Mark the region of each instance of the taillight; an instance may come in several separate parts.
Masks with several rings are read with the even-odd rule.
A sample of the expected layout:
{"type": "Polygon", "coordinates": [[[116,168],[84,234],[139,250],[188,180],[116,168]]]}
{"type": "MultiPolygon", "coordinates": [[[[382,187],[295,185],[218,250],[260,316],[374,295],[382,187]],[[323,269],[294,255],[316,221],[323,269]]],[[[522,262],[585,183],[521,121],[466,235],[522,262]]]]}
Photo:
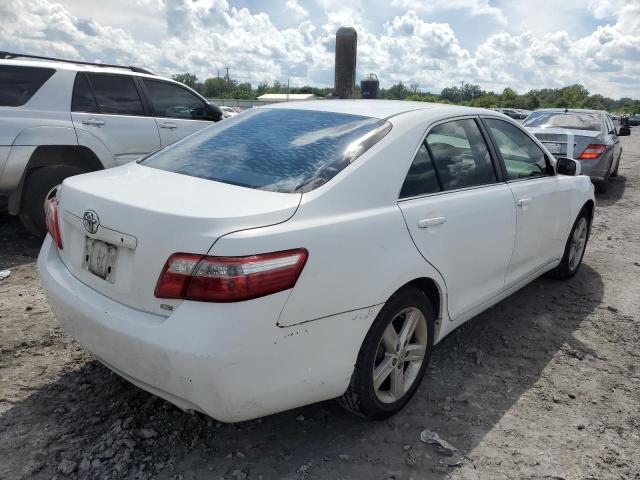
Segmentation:
{"type": "Polygon", "coordinates": [[[606,151],[606,145],[600,144],[589,144],[585,150],[580,154],[579,159],[593,159],[597,158],[601,155],[606,151]]]}
{"type": "Polygon", "coordinates": [[[59,222],[59,213],[57,201],[57,196],[55,192],[50,193],[45,203],[45,217],[47,230],[57,245],[58,249],[62,250],[63,248],[59,222]]]}
{"type": "Polygon", "coordinates": [[[236,302],[260,297],[288,289],[293,288],[307,260],[308,252],[304,248],[286,251],[239,257],[220,257],[178,253],[171,255],[164,266],[154,292],[156,297],[215,302],[236,302]]]}

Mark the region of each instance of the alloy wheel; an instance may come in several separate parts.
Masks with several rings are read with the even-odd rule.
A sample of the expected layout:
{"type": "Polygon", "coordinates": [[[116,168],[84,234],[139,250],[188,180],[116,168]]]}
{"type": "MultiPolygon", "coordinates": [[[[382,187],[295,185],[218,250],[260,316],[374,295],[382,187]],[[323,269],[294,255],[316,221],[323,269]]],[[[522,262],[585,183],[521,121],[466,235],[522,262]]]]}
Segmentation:
{"type": "Polygon", "coordinates": [[[375,357],[372,372],[372,379],[375,394],[378,400],[384,403],[392,403],[400,400],[415,382],[425,357],[428,337],[427,321],[424,315],[418,308],[410,307],[400,311],[387,326],[380,341],[375,357]]]}
{"type": "Polygon", "coordinates": [[[569,253],[569,267],[572,271],[576,269],[582,258],[586,244],[588,229],[586,218],[582,217],[577,224],[572,236],[569,253]]]}

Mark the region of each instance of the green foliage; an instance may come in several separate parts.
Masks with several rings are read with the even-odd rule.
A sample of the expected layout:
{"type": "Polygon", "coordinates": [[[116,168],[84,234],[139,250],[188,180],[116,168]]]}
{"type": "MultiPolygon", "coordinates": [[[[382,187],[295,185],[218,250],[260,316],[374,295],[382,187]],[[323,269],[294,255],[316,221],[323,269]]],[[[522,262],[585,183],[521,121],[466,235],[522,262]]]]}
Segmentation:
{"type": "Polygon", "coordinates": [[[460,88],[456,86],[444,88],[439,96],[453,103],[459,103],[470,102],[486,94],[478,85],[471,84],[467,83],[462,85],[460,88]]]}
{"type": "MultiPolygon", "coordinates": [[[[597,94],[591,95],[584,86],[577,84],[557,89],[545,89],[533,90],[519,95],[514,89],[507,87],[500,93],[485,91],[478,85],[467,83],[461,85],[444,88],[439,95],[434,95],[429,92],[420,92],[418,83],[412,81],[407,85],[401,81],[386,89],[380,88],[378,98],[387,99],[459,104],[484,108],[493,108],[500,107],[533,110],[540,108],[551,108],[555,107],[599,109],[622,113],[640,113],[640,101],[629,98],[614,99],[597,94]]],[[[270,84],[262,80],[255,90],[249,82],[242,83],[225,77],[209,77],[203,82],[199,82],[195,74],[189,73],[174,75],[172,78],[192,88],[208,98],[255,99],[259,96],[268,93],[309,93],[321,97],[331,94],[332,89],[307,86],[288,88],[286,83],[276,79],[270,84]]],[[[361,98],[360,87],[356,85],[354,98],[361,98]]]]}
{"type": "Polygon", "coordinates": [[[191,88],[195,89],[198,84],[197,75],[190,73],[185,73],[181,74],[173,75],[172,79],[185,85],[191,88]]]}

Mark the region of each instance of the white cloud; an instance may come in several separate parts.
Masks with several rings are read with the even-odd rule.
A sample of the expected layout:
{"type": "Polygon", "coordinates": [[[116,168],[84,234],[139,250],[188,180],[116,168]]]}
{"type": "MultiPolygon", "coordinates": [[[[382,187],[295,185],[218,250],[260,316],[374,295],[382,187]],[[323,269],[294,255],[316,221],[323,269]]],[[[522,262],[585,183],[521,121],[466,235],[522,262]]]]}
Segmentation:
{"type": "Polygon", "coordinates": [[[303,7],[299,4],[297,0],[287,0],[285,6],[288,10],[292,12],[297,18],[305,18],[309,16],[309,12],[303,7]]]}
{"type": "MultiPolygon", "coordinates": [[[[560,27],[548,32],[525,28],[518,32],[496,31],[472,48],[461,43],[461,32],[455,32],[450,23],[429,21],[427,11],[465,9],[475,15],[501,15],[505,13],[483,0],[435,0],[428,3],[415,0],[394,0],[398,8],[416,5],[421,9],[401,11],[378,23],[369,15],[360,0],[347,3],[337,0],[318,0],[316,7],[325,9],[324,17],[300,0],[287,0],[286,13],[297,17],[287,28],[278,27],[270,15],[230,6],[227,0],[134,0],[130,3],[132,15],[138,20],[143,11],[153,12],[143,29],[132,26],[125,10],[128,0],[111,0],[123,14],[96,15],[94,19],[83,1],[77,10],[69,0],[62,5],[49,0],[5,0],[0,2],[0,36],[3,40],[3,49],[104,62],[142,65],[164,75],[191,71],[204,79],[229,66],[232,77],[251,82],[285,80],[289,75],[293,85],[312,84],[328,85],[332,83],[335,33],[341,25],[353,25],[358,32],[358,75],[376,72],[385,87],[400,80],[418,82],[422,89],[434,91],[461,81],[479,83],[483,88],[500,90],[509,85],[521,92],[533,88],[557,87],[580,82],[592,91],[615,97],[640,95],[640,3],[594,0],[582,8],[583,15],[606,19],[584,36],[560,27]]],[[[567,0],[566,9],[577,9],[578,0],[567,0]]],[[[514,7],[512,15],[527,17],[514,7]]]]}
{"type": "Polygon", "coordinates": [[[457,10],[463,10],[473,15],[487,15],[493,17],[502,24],[506,23],[505,17],[501,9],[490,5],[488,0],[431,0],[427,1],[423,0],[392,0],[391,5],[407,10],[411,10],[419,12],[437,12],[457,10]]]}

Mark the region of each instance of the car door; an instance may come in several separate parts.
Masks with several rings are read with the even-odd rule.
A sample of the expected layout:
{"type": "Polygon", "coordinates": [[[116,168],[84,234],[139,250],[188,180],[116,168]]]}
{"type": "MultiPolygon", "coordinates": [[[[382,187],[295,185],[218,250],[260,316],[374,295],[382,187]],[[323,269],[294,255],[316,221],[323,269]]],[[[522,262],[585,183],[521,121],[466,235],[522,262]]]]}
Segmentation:
{"type": "Polygon", "coordinates": [[[414,242],[424,258],[440,272],[446,283],[450,319],[455,320],[495,296],[503,289],[505,275],[514,244],[516,228],[516,215],[512,193],[506,183],[501,181],[477,119],[465,118],[443,122],[431,127],[416,154],[401,191],[398,203],[414,242]]]}
{"type": "Polygon", "coordinates": [[[573,183],[570,177],[557,175],[546,154],[530,136],[520,127],[501,119],[484,117],[483,121],[492,138],[495,149],[500,159],[508,185],[513,193],[517,215],[517,231],[514,250],[506,275],[505,282],[508,287],[539,271],[561,257],[564,250],[569,220],[573,183]]]}
{"type": "Polygon", "coordinates": [[[166,146],[211,124],[213,120],[208,114],[208,109],[205,101],[187,89],[179,85],[159,80],[144,78],[142,80],[151,104],[154,110],[155,120],[159,129],[162,147],[166,146]]]}
{"type": "Polygon", "coordinates": [[[111,153],[116,164],[123,164],[137,159],[160,148],[160,139],[157,126],[153,118],[147,116],[139,91],[133,78],[127,75],[92,73],[77,73],[75,81],[72,100],[71,114],[80,144],[90,146],[92,142],[98,141],[111,153]]]}

